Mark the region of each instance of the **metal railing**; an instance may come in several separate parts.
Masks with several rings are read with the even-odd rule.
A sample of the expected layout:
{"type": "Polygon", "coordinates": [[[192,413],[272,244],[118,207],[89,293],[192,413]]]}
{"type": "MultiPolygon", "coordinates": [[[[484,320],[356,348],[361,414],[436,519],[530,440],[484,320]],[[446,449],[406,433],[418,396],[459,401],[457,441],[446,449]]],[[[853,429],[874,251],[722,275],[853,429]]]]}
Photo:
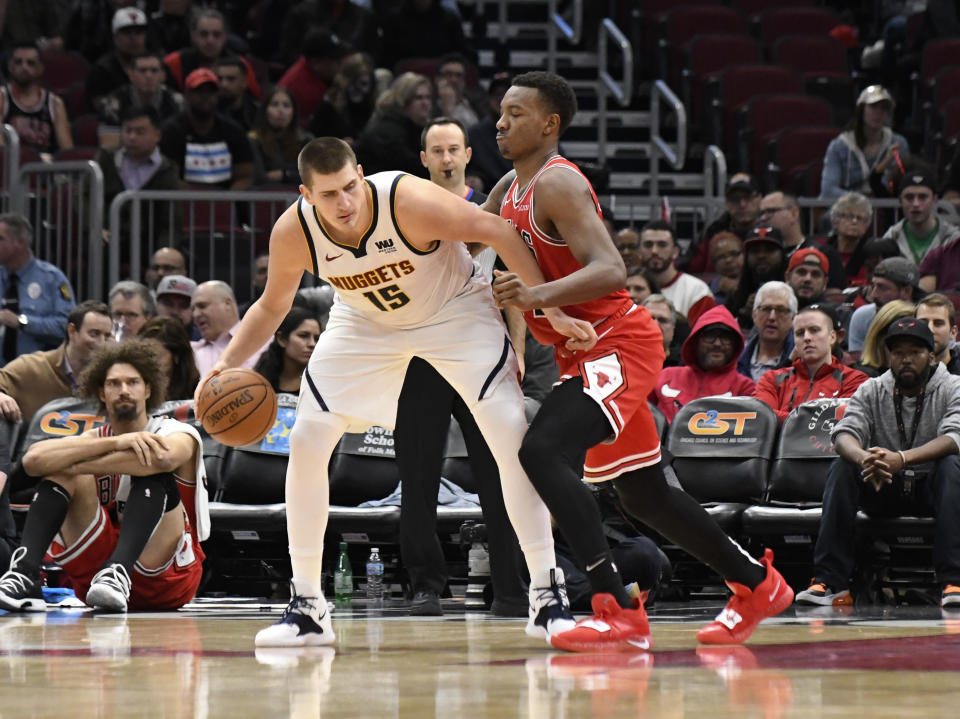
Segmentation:
{"type": "Polygon", "coordinates": [[[607,107],[607,95],[613,96],[622,107],[628,106],[632,98],[634,60],[632,44],[610,18],[605,18],[598,31],[598,78],[597,83],[598,105],[597,126],[598,134],[598,161],[602,165],[606,159],[608,122],[607,107]],[[608,41],[611,37],[620,49],[622,64],[622,78],[619,82],[608,73],[608,41]]]}
{"type": "Polygon", "coordinates": [[[184,249],[188,259],[188,273],[196,280],[220,279],[229,283],[242,299],[252,290],[252,270],[254,257],[267,249],[271,230],[276,219],[299,195],[294,191],[123,191],[113,200],[109,209],[109,285],[126,278],[141,281],[145,261],[161,246],[173,244],[184,249]]]}
{"type": "Polygon", "coordinates": [[[33,250],[36,256],[59,267],[72,282],[76,296],[85,299],[102,297],[104,257],[103,224],[104,184],[102,171],[97,163],[89,161],[39,162],[27,163],[17,169],[11,195],[11,210],[23,214],[30,220],[35,232],[33,250]]]}
{"type": "Polygon", "coordinates": [[[704,196],[709,198],[716,197],[724,197],[727,180],[728,171],[725,154],[718,146],[710,144],[704,151],[704,196]]]}
{"type": "Polygon", "coordinates": [[[18,182],[20,147],[19,137],[13,126],[4,123],[0,128],[0,135],[3,145],[3,161],[0,167],[2,174],[0,178],[0,187],[2,191],[0,195],[0,211],[6,212],[11,210],[13,206],[13,193],[18,182]]]}
{"type": "Polygon", "coordinates": [[[659,195],[659,167],[661,156],[676,170],[681,170],[686,160],[687,140],[687,123],[686,108],[663,80],[656,80],[653,86],[651,95],[650,160],[650,193],[654,196],[659,195]],[[676,148],[672,147],[661,135],[661,125],[660,106],[661,98],[668,103],[676,118],[676,148]]]}
{"type": "Polygon", "coordinates": [[[562,35],[570,44],[575,45],[579,44],[582,35],[583,25],[583,0],[573,0],[572,9],[572,28],[557,11],[558,0],[548,0],[547,38],[548,42],[547,65],[548,71],[555,73],[557,66],[557,51],[558,33],[562,35]]]}

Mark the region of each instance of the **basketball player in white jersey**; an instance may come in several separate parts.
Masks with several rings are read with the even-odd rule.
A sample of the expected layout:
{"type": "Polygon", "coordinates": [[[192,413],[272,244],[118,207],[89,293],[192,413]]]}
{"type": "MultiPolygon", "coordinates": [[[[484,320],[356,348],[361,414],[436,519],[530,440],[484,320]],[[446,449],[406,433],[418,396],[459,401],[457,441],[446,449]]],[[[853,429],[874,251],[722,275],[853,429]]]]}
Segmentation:
{"type": "MultiPolygon", "coordinates": [[[[271,337],[291,306],[304,270],[326,279],[338,292],[327,326],[304,373],[285,486],[288,536],[293,574],[291,601],[279,622],[258,632],[256,646],[330,645],[335,639],[321,588],[323,541],[329,503],[327,468],[332,452],[344,432],[364,430],[371,425],[394,426],[398,396],[409,360],[416,354],[431,363],[468,404],[494,455],[502,477],[505,502],[531,574],[529,634],[543,638],[573,627],[561,574],[556,568],[548,512],[523,472],[517,454],[526,427],[515,357],[488,284],[475,270],[464,242],[482,242],[494,248],[512,270],[536,285],[544,280],[537,264],[515,231],[503,220],[429,182],[400,172],[384,172],[365,178],[350,146],[337,138],[317,138],[300,151],[301,198],[281,215],[271,233],[268,278],[262,296],[252,305],[211,374],[240,364],[271,337]]],[[[597,339],[591,326],[549,309],[549,319],[574,347],[590,347],[597,339]]]]}

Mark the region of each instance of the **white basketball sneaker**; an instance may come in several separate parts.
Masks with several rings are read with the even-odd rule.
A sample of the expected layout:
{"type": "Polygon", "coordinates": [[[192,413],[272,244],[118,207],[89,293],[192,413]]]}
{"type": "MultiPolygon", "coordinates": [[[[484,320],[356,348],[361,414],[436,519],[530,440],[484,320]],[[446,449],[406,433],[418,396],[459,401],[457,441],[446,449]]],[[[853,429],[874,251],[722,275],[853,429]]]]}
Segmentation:
{"type": "Polygon", "coordinates": [[[281,618],[277,623],[258,632],[255,638],[255,647],[288,647],[321,646],[333,644],[335,640],[332,624],[326,601],[320,593],[314,593],[307,583],[299,582],[300,590],[311,594],[297,594],[295,583],[291,582],[291,591],[292,597],[281,618]]]}
{"type": "Polygon", "coordinates": [[[532,581],[529,592],[530,603],[527,624],[525,630],[528,635],[543,639],[549,644],[551,636],[572,629],[576,623],[571,613],[565,585],[565,579],[561,568],[550,569],[549,577],[541,578],[540,586],[535,586],[532,581]]]}

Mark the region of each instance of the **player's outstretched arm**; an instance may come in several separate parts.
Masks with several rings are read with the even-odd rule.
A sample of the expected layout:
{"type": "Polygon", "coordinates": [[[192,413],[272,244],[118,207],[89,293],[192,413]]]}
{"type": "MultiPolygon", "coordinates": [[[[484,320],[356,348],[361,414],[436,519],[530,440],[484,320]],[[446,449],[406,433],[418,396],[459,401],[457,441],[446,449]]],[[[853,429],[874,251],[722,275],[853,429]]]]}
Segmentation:
{"type": "Polygon", "coordinates": [[[515,170],[510,170],[497,182],[488,194],[487,199],[481,207],[486,211],[495,214],[499,214],[504,195],[516,176],[515,170]]]}
{"type": "MultiPolygon", "coordinates": [[[[272,229],[270,240],[270,259],[266,284],[261,296],[248,310],[241,321],[236,333],[207,377],[229,368],[239,366],[261,347],[269,341],[290,309],[295,295],[299,287],[303,271],[312,271],[308,245],[297,216],[297,209],[295,203],[283,213],[272,229]]],[[[205,382],[206,377],[198,385],[194,400],[205,382]]]]}

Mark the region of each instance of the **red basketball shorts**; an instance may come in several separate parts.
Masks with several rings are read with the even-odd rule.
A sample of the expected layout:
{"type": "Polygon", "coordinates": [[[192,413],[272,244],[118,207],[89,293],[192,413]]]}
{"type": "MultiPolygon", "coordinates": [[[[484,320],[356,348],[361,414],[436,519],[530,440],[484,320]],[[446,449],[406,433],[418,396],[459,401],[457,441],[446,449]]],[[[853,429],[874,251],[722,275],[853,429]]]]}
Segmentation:
{"type": "Polygon", "coordinates": [[[560,381],[579,376],[583,383],[583,391],[600,405],[613,430],[613,439],[588,449],[584,470],[584,479],[593,482],[610,480],[626,472],[658,463],[661,459],[659,434],[646,401],[661,371],[665,355],[659,326],[644,307],[635,307],[624,316],[606,320],[596,327],[599,340],[596,346],[587,352],[570,353],[559,347],[555,354],[560,370],[560,381]]]}

